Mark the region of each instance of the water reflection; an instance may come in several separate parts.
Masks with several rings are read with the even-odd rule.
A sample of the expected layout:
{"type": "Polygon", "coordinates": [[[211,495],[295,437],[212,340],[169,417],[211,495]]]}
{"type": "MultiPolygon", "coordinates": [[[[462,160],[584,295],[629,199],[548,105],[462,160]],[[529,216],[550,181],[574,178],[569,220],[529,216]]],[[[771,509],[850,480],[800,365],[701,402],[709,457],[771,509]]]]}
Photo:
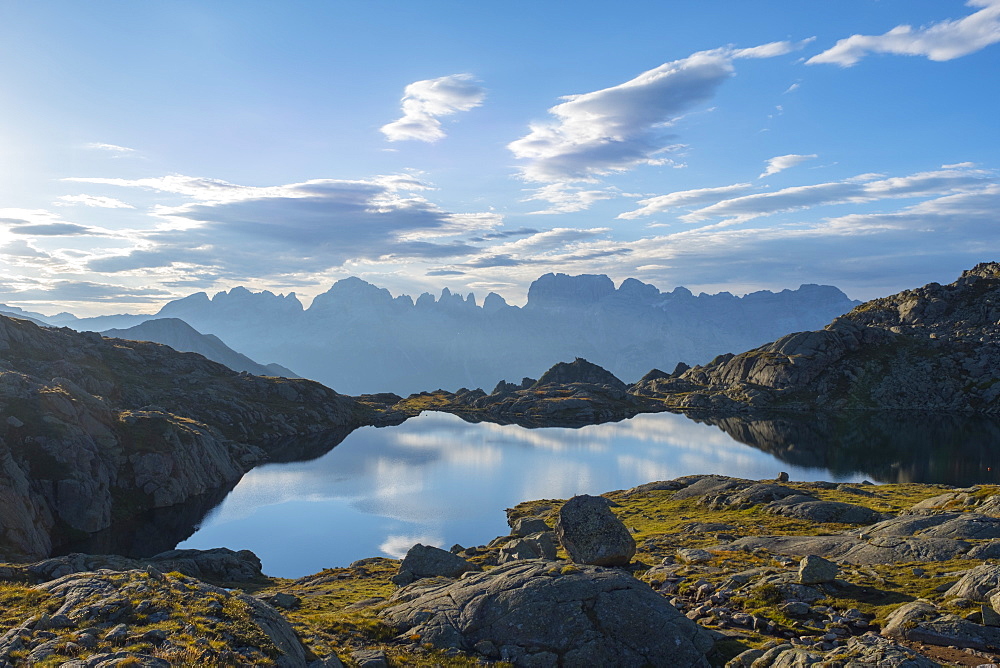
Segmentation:
{"type": "Polygon", "coordinates": [[[673,414],[641,415],[626,421],[581,427],[528,429],[512,425],[472,424],[450,415],[429,413],[389,429],[359,428],[332,451],[314,461],[263,466],[250,472],[182,547],[251,549],[261,557],[269,574],[295,577],[377,554],[400,556],[416,541],[443,546],[481,544],[507,531],[503,509],[527,499],[564,498],[580,493],[596,493],[689,474],[710,472],[753,478],[772,478],[785,469],[796,479],[861,480],[863,471],[830,471],[808,464],[788,466],[772,455],[737,443],[723,430],[673,414]]]}
{"type": "Polygon", "coordinates": [[[858,412],[812,415],[786,414],[780,416],[744,417],[692,416],[697,421],[714,425],[736,440],[773,455],[783,461],[797,466],[826,469],[835,475],[864,471],[873,479],[884,482],[944,483],[961,486],[1000,482],[1000,418],[982,415],[941,414],[915,412],[858,412]]]}

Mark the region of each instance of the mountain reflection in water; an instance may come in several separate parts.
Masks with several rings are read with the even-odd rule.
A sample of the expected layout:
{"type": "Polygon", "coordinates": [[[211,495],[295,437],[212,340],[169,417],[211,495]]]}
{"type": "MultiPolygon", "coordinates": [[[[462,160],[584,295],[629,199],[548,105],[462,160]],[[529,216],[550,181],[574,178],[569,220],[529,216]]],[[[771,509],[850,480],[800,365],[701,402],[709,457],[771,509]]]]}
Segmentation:
{"type": "Polygon", "coordinates": [[[832,476],[849,475],[859,471],[880,482],[904,482],[939,483],[960,486],[1000,482],[1000,418],[982,415],[942,414],[918,412],[874,412],[858,411],[826,414],[789,414],[746,417],[690,416],[697,421],[717,426],[735,440],[771,454],[788,465],[829,470],[832,476]]]}
{"type": "Polygon", "coordinates": [[[447,414],[427,413],[394,428],[356,430],[331,452],[313,461],[264,465],[246,475],[229,496],[202,521],[199,531],[178,547],[253,549],[262,559],[267,573],[284,576],[302,575],[371,555],[401,556],[415,541],[443,546],[481,544],[507,531],[503,509],[527,499],[564,498],[581,493],[598,493],[689,474],[714,473],[756,479],[773,478],[783,469],[799,480],[859,481],[866,478],[882,482],[913,481],[963,485],[996,481],[991,455],[1000,432],[1000,422],[988,418],[918,415],[779,416],[767,418],[703,417],[693,420],[674,414],[647,414],[619,422],[572,428],[526,429],[512,425],[472,424],[447,414]]]}

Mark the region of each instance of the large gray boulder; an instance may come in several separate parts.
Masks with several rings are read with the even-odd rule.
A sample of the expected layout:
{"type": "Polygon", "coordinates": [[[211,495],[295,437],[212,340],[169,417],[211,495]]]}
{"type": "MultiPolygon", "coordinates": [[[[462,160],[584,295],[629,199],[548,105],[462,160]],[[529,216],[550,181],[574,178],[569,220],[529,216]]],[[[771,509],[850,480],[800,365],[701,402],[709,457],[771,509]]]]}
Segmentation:
{"type": "Polygon", "coordinates": [[[954,598],[958,597],[980,602],[986,601],[989,593],[1000,585],[1000,565],[981,564],[968,571],[958,582],[945,592],[945,598],[954,598]]]}
{"type": "Polygon", "coordinates": [[[831,582],[836,578],[839,568],[835,563],[817,555],[808,555],[801,560],[798,573],[799,582],[806,585],[819,584],[831,582]]]}
{"type": "Polygon", "coordinates": [[[610,509],[608,499],[587,495],[580,495],[572,498],[564,504],[559,513],[555,528],[556,537],[573,562],[603,566],[623,566],[628,564],[636,551],[636,542],[629,531],[610,509]]]}
{"type": "Polygon", "coordinates": [[[517,666],[677,666],[707,668],[705,653],[714,643],[705,631],[680,613],[645,584],[620,570],[535,561],[503,565],[489,572],[473,574],[451,583],[420,582],[398,590],[381,616],[404,637],[416,636],[438,647],[477,652],[490,659],[503,659],[517,666]]]}
{"type": "Polygon", "coordinates": [[[480,567],[452,553],[433,546],[427,546],[417,543],[409,550],[402,561],[398,574],[391,579],[394,583],[400,585],[405,585],[422,578],[440,576],[455,578],[468,571],[480,570],[480,567]]]}

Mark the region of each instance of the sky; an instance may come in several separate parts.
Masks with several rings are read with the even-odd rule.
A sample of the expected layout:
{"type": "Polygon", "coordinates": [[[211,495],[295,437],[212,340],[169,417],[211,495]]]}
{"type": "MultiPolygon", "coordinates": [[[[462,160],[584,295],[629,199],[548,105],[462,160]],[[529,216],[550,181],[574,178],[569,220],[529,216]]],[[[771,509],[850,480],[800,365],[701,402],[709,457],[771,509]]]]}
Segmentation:
{"type": "Polygon", "coordinates": [[[111,2],[0,0],[0,302],[49,313],[154,312],[171,298],[238,287],[298,294],[305,304],[339,279],[355,275],[398,294],[494,292],[519,305],[531,281],[547,272],[607,274],[617,282],[632,276],[666,290],[682,284],[696,292],[778,290],[808,283],[835,284],[853,298],[868,299],[934,281],[951,282],[967,267],[998,258],[1000,184],[1000,0],[707,0],[700,2],[493,2],[348,0],[111,2]]]}

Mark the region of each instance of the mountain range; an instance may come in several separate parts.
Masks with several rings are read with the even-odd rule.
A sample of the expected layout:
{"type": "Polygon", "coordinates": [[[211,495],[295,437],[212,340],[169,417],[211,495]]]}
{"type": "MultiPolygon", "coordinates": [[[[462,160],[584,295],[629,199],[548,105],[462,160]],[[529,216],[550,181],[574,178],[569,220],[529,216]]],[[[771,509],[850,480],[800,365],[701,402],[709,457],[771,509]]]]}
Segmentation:
{"type": "Polygon", "coordinates": [[[532,375],[560,360],[583,356],[630,383],[653,367],[669,369],[680,362],[705,363],[720,354],[755,347],[791,331],[816,329],[859,304],[833,286],[803,285],[796,290],[758,291],[739,298],[727,292],[695,295],[681,286],[667,293],[631,277],[616,287],[608,276],[549,274],[532,282],[524,307],[509,305],[500,295],[489,293],[480,305],[473,294],[462,296],[445,288],[437,299],[427,292],[414,299],[407,295],[393,297],[389,291],[354,277],[340,280],[305,308],[294,293],[253,292],[241,286],[209,296],[202,291],[168,303],[155,314],[79,318],[65,313],[50,317],[21,312],[54,325],[174,344],[150,331],[118,331],[155,319],[180,319],[202,334],[213,335],[242,354],[257,360],[268,359],[344,393],[357,394],[389,391],[405,394],[433,388],[492,387],[499,379],[532,375]]]}

